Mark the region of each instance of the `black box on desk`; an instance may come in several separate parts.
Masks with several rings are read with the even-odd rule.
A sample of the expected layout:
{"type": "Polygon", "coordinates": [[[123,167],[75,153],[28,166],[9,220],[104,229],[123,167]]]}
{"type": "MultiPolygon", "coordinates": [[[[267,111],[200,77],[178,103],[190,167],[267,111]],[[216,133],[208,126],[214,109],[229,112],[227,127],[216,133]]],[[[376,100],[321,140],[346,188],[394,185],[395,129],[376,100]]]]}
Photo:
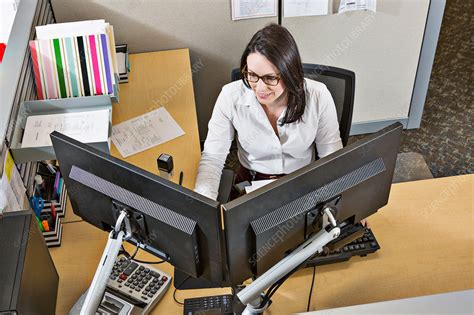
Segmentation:
{"type": "Polygon", "coordinates": [[[118,82],[121,83],[127,83],[128,81],[128,75],[130,70],[129,57],[128,47],[127,44],[123,44],[119,45],[116,45],[116,50],[118,67],[119,73],[118,82]]]}
{"type": "Polygon", "coordinates": [[[43,238],[39,229],[38,224],[31,211],[18,211],[16,212],[6,212],[0,221],[0,313],[25,314],[55,314],[59,277],[43,238]]]}

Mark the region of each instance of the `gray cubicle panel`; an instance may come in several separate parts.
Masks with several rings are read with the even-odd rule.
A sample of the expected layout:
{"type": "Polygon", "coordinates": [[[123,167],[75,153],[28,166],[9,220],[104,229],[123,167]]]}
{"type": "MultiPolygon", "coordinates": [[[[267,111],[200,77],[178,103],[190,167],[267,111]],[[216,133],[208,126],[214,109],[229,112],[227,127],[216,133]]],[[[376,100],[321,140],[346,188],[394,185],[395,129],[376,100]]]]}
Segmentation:
{"type": "Polygon", "coordinates": [[[14,21],[3,60],[0,69],[0,133],[1,139],[6,138],[10,143],[20,103],[26,100],[36,99],[35,87],[28,46],[28,41],[35,38],[35,26],[54,23],[54,15],[48,0],[25,0],[20,2],[14,21]]]}
{"type": "Polygon", "coordinates": [[[58,23],[91,19],[104,19],[113,25],[117,44],[127,43],[130,53],[134,53],[190,47],[192,65],[194,70],[193,79],[200,132],[200,136],[202,140],[207,136],[207,124],[212,112],[213,107],[222,86],[230,81],[231,70],[240,64],[240,57],[251,36],[259,29],[271,22],[277,22],[277,17],[232,21],[231,16],[231,0],[198,1],[192,0],[142,0],[120,1],[103,1],[51,0],[58,23]]]}
{"type": "Polygon", "coordinates": [[[358,134],[372,132],[395,121],[401,121],[405,127],[414,128],[419,127],[430,76],[433,59],[444,9],[445,0],[378,0],[376,13],[369,11],[348,12],[338,15],[286,18],[282,18],[282,24],[293,33],[298,44],[304,62],[329,65],[348,69],[356,72],[356,90],[351,134],[358,134]]]}
{"type": "MultiPolygon", "coordinates": [[[[19,4],[8,42],[7,47],[0,69],[0,134],[2,141],[5,139],[7,145],[2,146],[2,157],[11,142],[17,119],[19,109],[22,102],[36,99],[35,85],[28,46],[28,41],[35,38],[35,26],[54,23],[54,14],[51,8],[51,3],[47,0],[21,0],[19,4]]],[[[36,166],[36,162],[31,162],[19,165],[20,173],[29,194],[31,194],[33,189],[33,178],[35,174],[36,166]]]]}

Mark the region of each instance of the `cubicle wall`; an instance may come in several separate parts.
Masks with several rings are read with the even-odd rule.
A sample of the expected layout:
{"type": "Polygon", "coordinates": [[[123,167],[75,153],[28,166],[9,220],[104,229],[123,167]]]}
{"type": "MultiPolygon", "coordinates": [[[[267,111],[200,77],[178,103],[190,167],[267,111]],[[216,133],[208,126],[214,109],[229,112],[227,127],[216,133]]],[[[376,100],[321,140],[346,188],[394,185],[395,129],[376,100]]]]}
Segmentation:
{"type": "MultiPolygon", "coordinates": [[[[21,0],[18,9],[11,32],[3,60],[0,67],[0,132],[5,142],[2,146],[2,158],[12,139],[20,105],[23,101],[37,99],[36,94],[32,67],[28,48],[28,41],[35,38],[35,26],[49,24],[55,22],[54,14],[51,8],[51,4],[49,0],[21,0]]],[[[28,194],[31,195],[33,188],[33,178],[35,174],[36,166],[37,162],[31,162],[19,165],[21,175],[27,189],[28,194]]]]}
{"type": "MultiPolygon", "coordinates": [[[[105,19],[114,26],[116,43],[127,43],[131,53],[190,47],[191,61],[194,66],[193,71],[193,79],[201,140],[205,138],[207,131],[207,124],[213,109],[214,103],[222,86],[230,81],[230,70],[240,65],[240,57],[244,48],[255,31],[272,22],[277,22],[277,17],[246,20],[235,22],[231,20],[230,0],[142,0],[120,1],[86,0],[82,1],[72,0],[52,0],[53,7],[58,23],[88,19],[105,19]]],[[[162,103],[167,99],[158,97],[157,101],[162,103]]]]}
{"type": "MultiPolygon", "coordinates": [[[[300,47],[304,62],[319,63],[351,69],[356,72],[356,95],[352,134],[371,132],[395,120],[400,121],[407,127],[419,127],[444,6],[446,0],[378,0],[376,12],[351,12],[339,15],[287,18],[282,18],[282,24],[292,31],[300,47]]],[[[63,22],[102,18],[114,25],[117,43],[127,43],[131,53],[189,47],[191,52],[191,62],[195,65],[194,84],[201,140],[206,137],[207,127],[214,103],[223,84],[228,83],[230,70],[238,65],[241,53],[254,32],[270,22],[277,22],[277,17],[235,21],[231,20],[231,0],[131,0],[127,1],[109,0],[51,0],[58,22],[63,22]]]]}
{"type": "Polygon", "coordinates": [[[353,120],[354,128],[359,129],[365,124],[388,120],[398,120],[404,122],[408,120],[412,94],[416,76],[430,0],[386,0],[377,2],[377,12],[365,11],[349,12],[345,14],[336,15],[290,18],[283,18],[282,24],[293,33],[298,44],[304,62],[331,65],[352,70],[356,73],[356,87],[353,120]]]}
{"type": "Polygon", "coordinates": [[[305,62],[326,64],[349,69],[356,73],[356,87],[352,129],[350,133],[355,134],[372,132],[395,121],[399,121],[409,128],[418,128],[420,123],[445,4],[445,0],[378,0],[377,5],[377,12],[365,11],[351,12],[339,15],[295,18],[283,18],[282,23],[294,34],[305,62]]]}

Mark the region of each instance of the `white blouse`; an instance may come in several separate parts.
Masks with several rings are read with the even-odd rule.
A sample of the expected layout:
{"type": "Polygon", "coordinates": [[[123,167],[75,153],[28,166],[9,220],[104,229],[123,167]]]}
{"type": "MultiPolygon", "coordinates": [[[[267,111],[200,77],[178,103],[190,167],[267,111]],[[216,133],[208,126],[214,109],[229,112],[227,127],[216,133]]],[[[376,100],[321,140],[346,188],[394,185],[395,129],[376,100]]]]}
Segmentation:
{"type": "Polygon", "coordinates": [[[195,191],[212,199],[217,198],[220,179],[226,158],[235,135],[237,135],[238,157],[242,166],[250,170],[266,174],[288,174],[314,161],[313,143],[315,143],[320,158],[330,154],[342,148],[335,104],[330,93],[324,84],[310,79],[305,79],[306,107],[301,121],[279,126],[287,110],[282,112],[277,122],[279,138],[275,133],[267,116],[252,90],[246,87],[241,80],[230,83],[224,86],[216,102],[208,127],[208,132],[200,162],[196,180],[195,191]]]}

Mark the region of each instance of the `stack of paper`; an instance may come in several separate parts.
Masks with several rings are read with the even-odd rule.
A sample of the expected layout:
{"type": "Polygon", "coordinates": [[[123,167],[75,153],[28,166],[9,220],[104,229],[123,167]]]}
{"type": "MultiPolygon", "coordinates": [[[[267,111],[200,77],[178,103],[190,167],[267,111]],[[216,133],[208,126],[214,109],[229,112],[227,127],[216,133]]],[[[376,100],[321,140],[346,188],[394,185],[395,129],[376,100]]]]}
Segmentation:
{"type": "Polygon", "coordinates": [[[53,24],[36,27],[37,40],[30,41],[30,48],[38,99],[51,99],[99,95],[114,95],[114,85],[117,84],[115,75],[118,75],[113,27],[102,20],[69,23],[53,24]]]}

